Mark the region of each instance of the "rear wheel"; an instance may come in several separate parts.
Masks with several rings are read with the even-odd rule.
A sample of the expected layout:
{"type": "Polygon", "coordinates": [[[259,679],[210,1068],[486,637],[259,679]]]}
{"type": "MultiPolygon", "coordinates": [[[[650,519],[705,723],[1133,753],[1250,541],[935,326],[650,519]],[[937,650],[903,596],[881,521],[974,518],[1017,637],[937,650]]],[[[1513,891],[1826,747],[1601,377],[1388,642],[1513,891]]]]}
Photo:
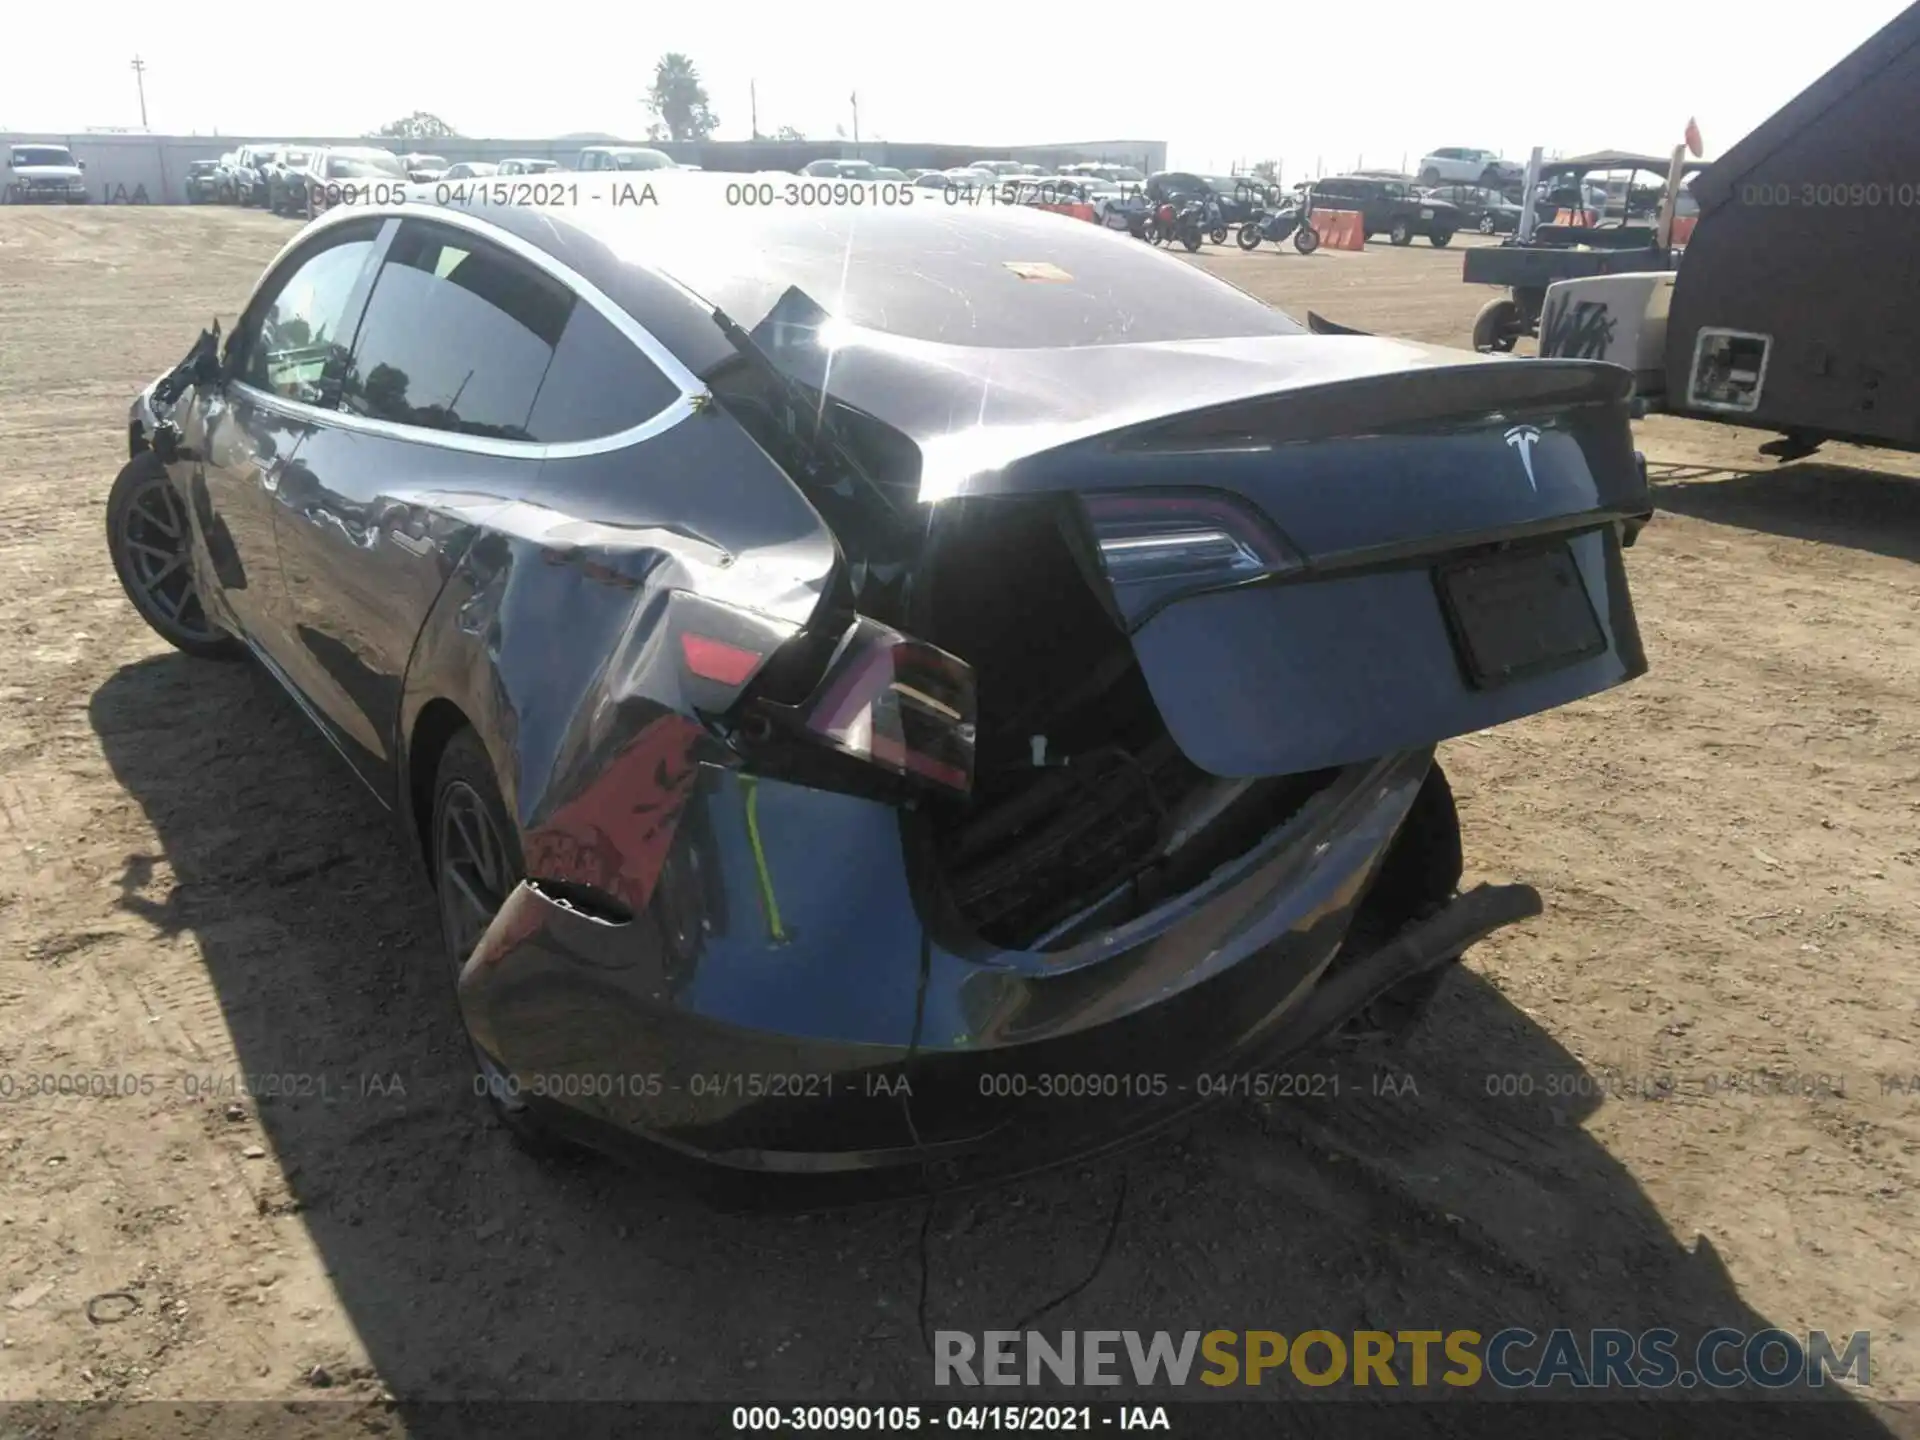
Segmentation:
{"type": "Polygon", "coordinates": [[[1480,218],[1477,228],[1482,235],[1493,235],[1496,231],[1496,222],[1494,216],[1489,213],[1480,218]]]}
{"type": "Polygon", "coordinates": [[[1260,227],[1255,223],[1248,223],[1240,226],[1236,237],[1239,247],[1244,251],[1251,251],[1259,245],[1261,238],[1260,227]]]}
{"type": "Polygon", "coordinates": [[[1521,315],[1519,306],[1510,298],[1500,298],[1488,302],[1476,316],[1473,329],[1473,343],[1475,350],[1484,353],[1504,353],[1513,351],[1520,333],[1521,315]]]}
{"type": "Polygon", "coordinates": [[[1311,254],[1319,248],[1320,238],[1316,230],[1309,225],[1303,224],[1295,231],[1293,242],[1297,251],[1305,256],[1311,254]]]}
{"type": "Polygon", "coordinates": [[[1181,237],[1181,243],[1190,253],[1197,252],[1201,249],[1203,238],[1202,234],[1196,227],[1185,232],[1181,237]]]}
{"type": "Polygon", "coordinates": [[[1453,237],[1453,231],[1437,231],[1430,234],[1430,243],[1436,248],[1443,248],[1447,246],[1453,237]]]}
{"type": "Polygon", "coordinates": [[[1429,166],[1422,171],[1420,175],[1421,184],[1432,186],[1438,184],[1441,178],[1437,168],[1429,166]]]}
{"type": "Polygon", "coordinates": [[[1405,217],[1394,219],[1389,231],[1390,243],[1395,246],[1408,246],[1414,237],[1412,224],[1405,217]]]}
{"type": "Polygon", "coordinates": [[[1215,226],[1209,233],[1208,238],[1214,245],[1225,245],[1229,237],[1228,227],[1224,224],[1215,226]]]}
{"type": "MultiPolygon", "coordinates": [[[[469,728],[456,733],[443,752],[436,772],[431,827],[431,871],[437,894],[444,954],[453,984],[509,895],[525,876],[517,834],[507,815],[490,762],[476,732],[469,728]]],[[[530,1112],[501,1065],[475,1043],[468,1033],[478,1072],[475,1088],[483,1092],[496,1119],[524,1149],[541,1156],[565,1153],[575,1148],[556,1136],[530,1112]]]]}
{"type": "Polygon", "coordinates": [[[235,659],[242,653],[239,643],[211,623],[199,598],[192,563],[191,534],[186,505],[157,457],[148,452],[131,460],[118,474],[109,495],[106,523],[109,554],[129,602],[154,631],[182,652],[206,659],[235,659]]]}

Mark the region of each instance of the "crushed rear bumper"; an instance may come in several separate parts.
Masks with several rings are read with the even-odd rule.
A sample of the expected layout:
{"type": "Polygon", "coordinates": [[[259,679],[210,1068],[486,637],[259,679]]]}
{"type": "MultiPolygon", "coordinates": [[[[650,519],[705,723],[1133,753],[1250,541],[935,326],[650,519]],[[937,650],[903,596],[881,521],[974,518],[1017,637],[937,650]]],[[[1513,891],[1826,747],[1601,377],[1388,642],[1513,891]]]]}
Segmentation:
{"type": "MultiPolygon", "coordinates": [[[[921,921],[923,889],[899,813],[883,805],[706,767],[688,792],[651,905],[622,924],[584,911],[532,881],[515,890],[460,978],[461,1004],[477,1043],[503,1066],[514,1092],[548,1120],[606,1148],[641,1138],[738,1171],[818,1175],[935,1165],[947,1184],[991,1179],[1071,1159],[1140,1135],[1225,1091],[1223,1074],[1311,1040],[1298,1023],[1429,771],[1432,751],[1420,749],[1348,769],[1284,828],[1183,898],[1062,954],[962,951],[921,921]]],[[[1464,945],[1538,907],[1478,891],[1430,920],[1432,944],[1464,945]]]]}

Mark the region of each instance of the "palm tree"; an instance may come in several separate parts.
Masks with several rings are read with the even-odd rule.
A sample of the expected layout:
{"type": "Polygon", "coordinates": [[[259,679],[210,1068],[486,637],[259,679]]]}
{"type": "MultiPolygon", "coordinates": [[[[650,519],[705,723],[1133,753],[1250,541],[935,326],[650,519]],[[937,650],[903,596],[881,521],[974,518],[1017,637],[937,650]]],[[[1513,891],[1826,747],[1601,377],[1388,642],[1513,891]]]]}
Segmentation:
{"type": "Polygon", "coordinates": [[[694,141],[707,139],[720,122],[711,109],[708,95],[692,61],[683,54],[671,52],[662,56],[656,67],[654,82],[646,97],[647,107],[665,128],[672,141],[694,141]]]}

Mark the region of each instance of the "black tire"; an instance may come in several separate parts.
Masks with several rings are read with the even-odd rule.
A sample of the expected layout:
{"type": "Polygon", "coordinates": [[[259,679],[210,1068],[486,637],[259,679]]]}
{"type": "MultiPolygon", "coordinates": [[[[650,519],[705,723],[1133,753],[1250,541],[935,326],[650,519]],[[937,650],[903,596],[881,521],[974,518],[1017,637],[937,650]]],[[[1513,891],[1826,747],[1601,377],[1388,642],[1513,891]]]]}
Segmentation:
{"type": "Polygon", "coordinates": [[[1497,225],[1495,217],[1491,214],[1481,216],[1476,228],[1480,234],[1490,236],[1496,233],[1497,225]]]}
{"type": "Polygon", "coordinates": [[[1450,242],[1453,237],[1454,231],[1435,231],[1429,235],[1430,243],[1436,248],[1445,248],[1450,242]]]}
{"type": "Polygon", "coordinates": [[[1402,247],[1410,245],[1415,235],[1411,222],[1404,217],[1394,219],[1389,230],[1389,238],[1392,245],[1402,247]]]}
{"type": "Polygon", "coordinates": [[[1254,223],[1240,225],[1236,238],[1239,247],[1244,251],[1252,251],[1260,245],[1261,234],[1258,224],[1254,223]]]}
{"type": "Polygon", "coordinates": [[[1497,190],[1501,188],[1502,177],[1499,171],[1492,166],[1483,171],[1478,183],[1481,188],[1497,190]]]}
{"type": "Polygon", "coordinates": [[[1203,236],[1197,228],[1188,230],[1181,237],[1181,243],[1191,253],[1197,252],[1202,248],[1203,236]]]}
{"type": "Polygon", "coordinates": [[[1299,254],[1310,255],[1319,248],[1320,238],[1316,230],[1311,225],[1303,224],[1294,232],[1293,243],[1299,254]]]}
{"type": "Polygon", "coordinates": [[[1428,167],[1420,173],[1420,180],[1423,185],[1432,186],[1438,184],[1441,177],[1436,167],[1428,167]]]}
{"type": "Polygon", "coordinates": [[[245,654],[239,642],[210,622],[198,594],[191,558],[191,530],[186,499],[177,492],[159,458],[148,452],[127,462],[113,483],[105,513],[109,555],[128,601],[153,631],[182,652],[202,659],[233,660],[245,654]]]}
{"type": "MultiPolygon", "coordinates": [[[[491,763],[476,732],[467,727],[454,735],[443,751],[435,773],[429,833],[429,866],[436,892],[443,952],[452,984],[483,929],[476,909],[491,902],[493,914],[526,874],[517,830],[508,816],[491,763]],[[484,821],[483,848],[491,843],[493,864],[479,867],[454,852],[451,836],[475,833],[475,823],[484,821]]],[[[503,1068],[467,1034],[476,1065],[475,1089],[484,1095],[493,1117],[521,1148],[541,1158],[578,1153],[579,1147],[559,1136],[531,1112],[510,1083],[503,1068]]]]}
{"type": "Polygon", "coordinates": [[[1520,332],[1521,313],[1519,306],[1510,298],[1503,297],[1488,302],[1476,316],[1473,329],[1473,345],[1475,350],[1484,353],[1507,353],[1513,351],[1520,332]]]}
{"type": "Polygon", "coordinates": [[[1223,224],[1213,228],[1209,233],[1208,238],[1212,244],[1223,246],[1227,243],[1229,236],[1228,227],[1223,224]]]}

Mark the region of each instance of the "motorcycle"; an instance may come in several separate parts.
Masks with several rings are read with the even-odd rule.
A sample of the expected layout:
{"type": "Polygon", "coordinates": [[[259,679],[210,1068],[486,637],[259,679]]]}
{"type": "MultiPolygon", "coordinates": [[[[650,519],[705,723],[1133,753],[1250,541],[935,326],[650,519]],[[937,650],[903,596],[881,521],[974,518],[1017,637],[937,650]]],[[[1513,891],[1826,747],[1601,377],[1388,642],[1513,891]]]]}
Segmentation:
{"type": "Polygon", "coordinates": [[[1304,255],[1312,254],[1319,246],[1320,238],[1310,222],[1310,201],[1303,199],[1278,209],[1261,211],[1256,219],[1240,227],[1237,238],[1241,250],[1252,251],[1264,238],[1277,246],[1291,239],[1297,251],[1304,255]]]}
{"type": "Polygon", "coordinates": [[[1215,194],[1205,198],[1205,222],[1207,226],[1207,237],[1214,245],[1223,245],[1228,241],[1229,229],[1221,202],[1215,194]]]}
{"type": "MultiPolygon", "coordinates": [[[[1171,220],[1167,227],[1167,241],[1177,240],[1190,252],[1199,252],[1217,214],[1217,203],[1208,198],[1189,197],[1170,207],[1173,211],[1171,220]]],[[[1221,239],[1225,238],[1223,225],[1221,239]]]]}

